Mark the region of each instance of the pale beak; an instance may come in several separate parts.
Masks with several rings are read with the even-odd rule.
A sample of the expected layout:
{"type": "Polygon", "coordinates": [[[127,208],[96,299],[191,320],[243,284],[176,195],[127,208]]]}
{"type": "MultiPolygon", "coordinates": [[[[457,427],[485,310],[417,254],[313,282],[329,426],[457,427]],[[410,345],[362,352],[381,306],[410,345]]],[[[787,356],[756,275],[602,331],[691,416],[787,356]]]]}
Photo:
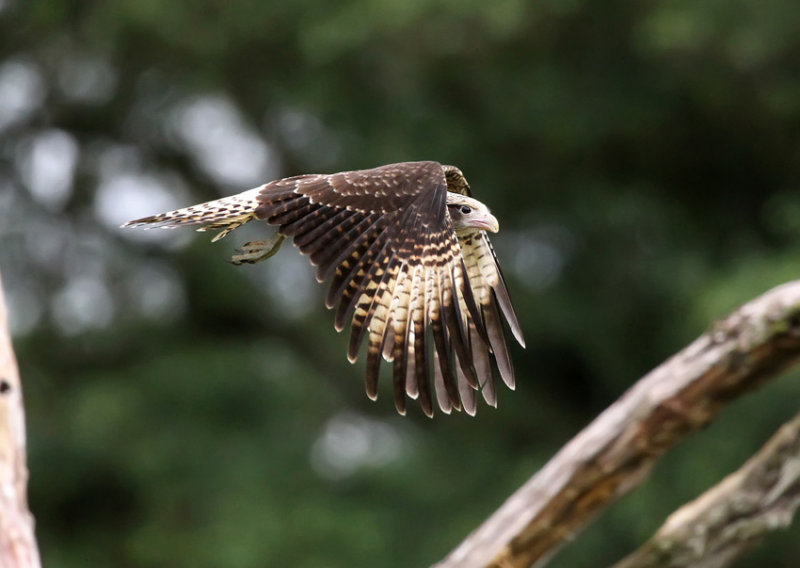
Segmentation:
{"type": "Polygon", "coordinates": [[[487,212],[478,217],[476,217],[470,220],[470,224],[477,228],[493,233],[497,233],[499,230],[499,223],[496,217],[487,212]]]}

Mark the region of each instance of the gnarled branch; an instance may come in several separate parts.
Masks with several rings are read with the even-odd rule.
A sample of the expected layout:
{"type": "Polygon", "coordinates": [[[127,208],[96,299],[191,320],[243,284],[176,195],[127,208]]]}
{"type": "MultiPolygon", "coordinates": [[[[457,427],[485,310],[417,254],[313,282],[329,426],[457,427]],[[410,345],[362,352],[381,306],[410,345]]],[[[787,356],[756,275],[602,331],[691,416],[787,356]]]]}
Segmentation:
{"type": "Polygon", "coordinates": [[[2,285],[0,280],[0,566],[18,568],[37,568],[41,565],[34,532],[34,522],[27,505],[27,488],[28,472],[26,462],[26,445],[24,411],[20,379],[7,323],[7,313],[2,285]]]}
{"type": "Polygon", "coordinates": [[[788,526],[800,502],[800,413],[778,431],[763,448],[737,471],[698,498],[672,514],[652,538],[639,549],[618,563],[613,568],[656,568],[660,567],[723,568],[759,543],[768,532],[788,526]]]}
{"type": "Polygon", "coordinates": [[[659,457],[689,434],[707,424],[728,402],[786,370],[800,359],[800,281],[794,281],[778,287],[741,307],[683,350],[645,376],[570,442],[437,566],[441,568],[465,568],[489,566],[508,568],[540,565],[608,505],[641,483],[659,457]]]}

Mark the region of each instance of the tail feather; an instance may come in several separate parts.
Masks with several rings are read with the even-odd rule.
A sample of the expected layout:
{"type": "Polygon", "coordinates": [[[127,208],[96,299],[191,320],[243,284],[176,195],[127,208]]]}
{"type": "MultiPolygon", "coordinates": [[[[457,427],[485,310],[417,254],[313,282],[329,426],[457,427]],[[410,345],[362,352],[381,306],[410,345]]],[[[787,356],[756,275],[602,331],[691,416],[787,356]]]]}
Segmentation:
{"type": "Polygon", "coordinates": [[[231,231],[255,218],[255,211],[259,204],[257,197],[262,188],[255,188],[235,195],[204,203],[127,222],[121,227],[168,228],[173,228],[182,226],[203,225],[196,230],[201,231],[222,229],[222,231],[211,240],[216,241],[224,237],[231,231]]]}

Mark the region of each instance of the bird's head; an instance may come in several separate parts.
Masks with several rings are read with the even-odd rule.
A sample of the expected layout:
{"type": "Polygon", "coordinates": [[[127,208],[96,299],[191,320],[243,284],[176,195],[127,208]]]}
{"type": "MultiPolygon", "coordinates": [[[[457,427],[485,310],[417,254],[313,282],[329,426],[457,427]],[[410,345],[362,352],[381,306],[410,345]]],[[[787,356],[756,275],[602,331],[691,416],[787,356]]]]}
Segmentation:
{"type": "Polygon", "coordinates": [[[497,219],[490,212],[487,206],[476,199],[448,191],[447,196],[447,209],[456,232],[463,232],[479,230],[483,230],[495,233],[499,231],[499,224],[497,219]]]}

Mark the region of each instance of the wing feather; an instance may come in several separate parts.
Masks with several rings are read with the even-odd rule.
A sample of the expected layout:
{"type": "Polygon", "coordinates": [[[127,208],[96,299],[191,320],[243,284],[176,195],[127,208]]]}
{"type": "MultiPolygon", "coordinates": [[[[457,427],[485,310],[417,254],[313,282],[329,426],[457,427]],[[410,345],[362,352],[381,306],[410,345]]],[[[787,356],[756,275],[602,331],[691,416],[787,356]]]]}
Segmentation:
{"type": "Polygon", "coordinates": [[[341,227],[341,231],[337,229],[336,240],[326,246],[321,246],[310,254],[311,263],[318,267],[318,273],[322,280],[327,280],[347,257],[351,256],[358,247],[368,248],[371,243],[370,238],[374,235],[376,230],[380,230],[380,215],[371,212],[351,226],[347,225],[341,227]]]}
{"type": "Polygon", "coordinates": [[[451,364],[452,357],[450,352],[449,345],[445,331],[446,324],[445,319],[445,312],[442,308],[443,304],[443,295],[440,270],[442,264],[446,262],[446,258],[438,255],[443,254],[439,252],[427,255],[433,265],[429,267],[428,281],[426,295],[426,302],[428,310],[427,318],[430,323],[433,337],[435,350],[438,360],[438,365],[435,365],[435,369],[439,369],[441,376],[437,376],[442,382],[447,393],[452,407],[460,410],[460,404],[457,387],[451,364]]]}
{"type": "Polygon", "coordinates": [[[466,330],[466,312],[462,311],[462,307],[466,302],[464,298],[464,277],[462,271],[462,262],[456,239],[453,237],[450,250],[451,258],[447,265],[448,270],[443,271],[445,289],[449,291],[443,303],[448,333],[457,362],[456,367],[459,372],[459,384],[462,379],[467,381],[472,388],[478,388],[478,381],[470,349],[469,340],[466,330]]]}
{"type": "Polygon", "coordinates": [[[334,241],[343,232],[351,228],[365,217],[365,213],[346,209],[338,210],[330,208],[326,213],[324,222],[320,223],[320,219],[309,219],[305,226],[300,227],[294,236],[294,243],[305,255],[322,248],[327,244],[334,241]]]}
{"type": "Polygon", "coordinates": [[[366,311],[360,312],[356,309],[362,294],[374,294],[377,289],[377,283],[372,279],[372,275],[379,269],[380,265],[374,260],[383,254],[388,240],[386,233],[382,232],[375,236],[370,246],[351,269],[351,277],[342,283],[342,289],[336,310],[335,323],[337,329],[342,329],[346,321],[352,317],[351,326],[361,326],[366,316],[366,311]]]}
{"type": "Polygon", "coordinates": [[[384,246],[384,255],[372,268],[378,265],[382,267],[374,271],[373,279],[379,278],[378,289],[374,296],[363,292],[355,313],[365,312],[366,316],[357,336],[355,324],[353,324],[349,354],[356,355],[364,336],[364,331],[368,326],[367,390],[377,395],[377,383],[381,355],[390,361],[394,359],[393,352],[394,343],[393,318],[399,318],[401,326],[406,315],[400,310],[399,302],[395,302],[396,290],[403,291],[403,285],[398,284],[398,280],[403,280],[407,271],[407,264],[401,259],[409,257],[416,223],[402,224],[402,229],[392,243],[387,240],[388,252],[384,246]]]}
{"type": "Polygon", "coordinates": [[[441,360],[438,351],[434,350],[433,355],[434,360],[433,364],[434,374],[434,385],[438,406],[445,414],[449,414],[453,411],[452,396],[443,375],[441,360]]]}
{"type": "Polygon", "coordinates": [[[377,397],[377,385],[380,362],[383,355],[389,333],[387,333],[390,324],[392,299],[397,281],[397,275],[400,269],[400,264],[391,260],[380,282],[378,291],[372,299],[359,339],[355,347],[356,353],[364,336],[364,328],[368,328],[368,352],[367,375],[367,389],[373,388],[377,397]]]}
{"type": "Polygon", "coordinates": [[[468,379],[464,376],[464,372],[461,366],[457,366],[456,368],[459,392],[463,409],[468,415],[473,416],[476,414],[477,408],[476,388],[471,385],[468,379]]]}
{"type": "Polygon", "coordinates": [[[409,320],[407,325],[405,342],[408,355],[406,362],[406,375],[403,380],[405,387],[406,394],[411,398],[416,400],[419,396],[419,388],[417,384],[416,363],[415,347],[416,347],[415,335],[416,323],[418,316],[418,309],[424,297],[422,289],[423,269],[421,265],[415,265],[409,301],[408,316],[409,320]]]}
{"type": "MultiPolygon", "coordinates": [[[[281,203],[281,207],[273,214],[268,219],[271,224],[281,225],[281,232],[288,236],[293,236],[297,227],[296,223],[308,222],[308,217],[321,209],[321,205],[308,202],[308,198],[302,197],[298,197],[292,200],[288,200],[281,203]]],[[[314,221],[318,220],[318,216],[314,216],[314,221]]]]}
{"type": "Polygon", "coordinates": [[[496,282],[492,287],[495,293],[497,301],[514,337],[521,346],[525,348],[525,343],[521,328],[514,310],[496,254],[488,238],[485,234],[483,234],[484,246],[490,251],[494,270],[496,274],[496,282]]]}
{"type": "MultiPolygon", "coordinates": [[[[393,365],[393,394],[397,411],[401,414],[405,414],[406,409],[405,398],[407,392],[406,375],[409,356],[411,349],[408,345],[409,325],[410,321],[411,297],[416,268],[412,268],[412,273],[408,274],[409,268],[405,267],[400,272],[392,301],[391,315],[392,319],[393,345],[392,357],[393,365]]],[[[408,392],[412,398],[415,393],[408,392]]]]}
{"type": "MultiPolygon", "coordinates": [[[[430,299],[428,292],[428,267],[423,265],[417,284],[417,298],[415,302],[413,316],[413,348],[414,358],[413,373],[413,390],[417,392],[423,412],[429,417],[433,417],[433,407],[430,389],[430,378],[426,343],[427,329],[427,312],[426,307],[430,299]]],[[[430,235],[426,234],[421,239],[424,243],[421,250],[425,250],[430,239],[430,235]]]]}
{"type": "MultiPolygon", "coordinates": [[[[352,243],[332,253],[337,256],[335,261],[325,260],[325,264],[320,264],[318,272],[318,278],[326,279],[333,274],[326,298],[326,305],[329,309],[335,306],[352,279],[357,273],[364,255],[372,246],[376,237],[377,223],[375,217],[369,216],[340,239],[349,239],[351,234],[355,234],[352,243]],[[364,229],[363,233],[356,233],[360,229],[364,229]]],[[[343,322],[339,322],[336,327],[337,331],[341,331],[343,322]]]]}
{"type": "Polygon", "coordinates": [[[497,407],[497,400],[489,349],[487,345],[476,329],[474,322],[470,322],[470,338],[474,356],[476,371],[479,377],[483,377],[483,381],[481,385],[481,393],[486,403],[493,407],[497,407]]]}
{"type": "Polygon", "coordinates": [[[494,354],[500,375],[507,386],[511,389],[515,389],[515,380],[513,368],[503,334],[502,325],[493,293],[491,294],[488,305],[484,309],[483,314],[484,320],[489,338],[491,349],[494,354]]]}

